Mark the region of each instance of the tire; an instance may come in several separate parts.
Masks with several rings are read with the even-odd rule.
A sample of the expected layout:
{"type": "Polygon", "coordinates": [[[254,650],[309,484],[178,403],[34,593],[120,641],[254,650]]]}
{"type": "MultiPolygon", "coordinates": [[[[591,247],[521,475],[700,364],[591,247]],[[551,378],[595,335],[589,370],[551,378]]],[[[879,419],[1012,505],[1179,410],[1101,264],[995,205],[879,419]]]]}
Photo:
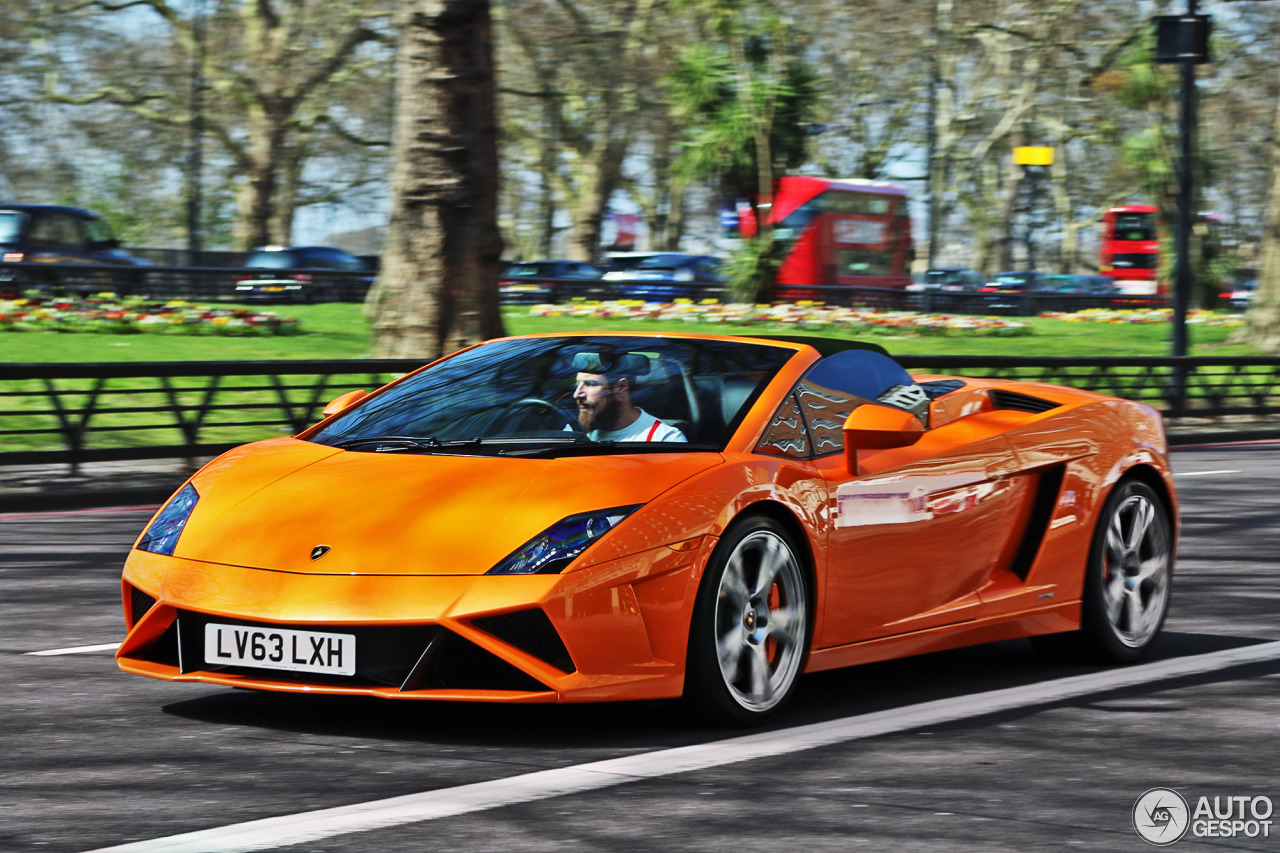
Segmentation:
{"type": "Polygon", "coordinates": [[[777,523],[760,515],[734,522],[717,545],[701,583],[691,626],[684,695],[686,703],[700,718],[717,724],[756,725],[776,713],[793,695],[809,645],[811,599],[805,565],[790,535],[777,523]]]}
{"type": "Polygon", "coordinates": [[[1108,497],[1093,536],[1082,598],[1081,628],[1077,632],[1033,638],[1037,648],[1053,657],[1070,657],[1105,663],[1132,663],[1144,657],[1158,637],[1168,611],[1172,584],[1174,544],[1172,519],[1164,500],[1150,487],[1135,479],[1122,480],[1108,497]]]}

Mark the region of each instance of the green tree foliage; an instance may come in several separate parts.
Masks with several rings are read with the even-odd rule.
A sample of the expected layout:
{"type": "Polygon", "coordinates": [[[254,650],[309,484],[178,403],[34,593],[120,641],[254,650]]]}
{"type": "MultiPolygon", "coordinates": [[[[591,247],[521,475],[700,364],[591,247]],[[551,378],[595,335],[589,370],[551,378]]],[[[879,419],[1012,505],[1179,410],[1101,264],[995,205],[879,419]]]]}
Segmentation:
{"type": "Polygon", "coordinates": [[[715,182],[723,202],[743,197],[755,201],[760,232],[757,243],[749,243],[730,267],[731,286],[740,299],[761,299],[773,277],[768,265],[774,254],[768,217],[775,181],[787,170],[798,166],[806,159],[806,129],[818,102],[817,73],[802,57],[803,46],[795,39],[795,27],[770,4],[753,0],[689,0],[681,5],[692,12],[709,38],[694,41],[684,49],[667,83],[676,114],[687,122],[689,138],[674,167],[687,179],[715,182]]]}
{"type": "Polygon", "coordinates": [[[690,122],[691,131],[676,169],[691,180],[713,180],[718,184],[723,198],[753,198],[763,193],[760,184],[762,165],[776,177],[803,164],[809,139],[806,128],[816,102],[816,74],[810,66],[798,60],[787,63],[779,77],[772,79],[760,73],[766,60],[763,43],[753,44],[753,71],[745,91],[737,85],[745,79],[725,50],[701,43],[690,46],[681,56],[676,70],[667,78],[677,114],[690,122]],[[757,127],[767,121],[768,148],[757,146],[757,127]],[[760,163],[766,151],[768,163],[760,163]]]}

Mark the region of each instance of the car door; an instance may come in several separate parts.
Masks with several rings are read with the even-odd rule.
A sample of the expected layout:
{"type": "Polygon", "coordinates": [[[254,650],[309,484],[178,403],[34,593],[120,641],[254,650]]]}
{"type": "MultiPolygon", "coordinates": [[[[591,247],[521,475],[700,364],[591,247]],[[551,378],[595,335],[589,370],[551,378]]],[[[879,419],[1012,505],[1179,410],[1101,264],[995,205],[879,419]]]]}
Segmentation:
{"type": "Polygon", "coordinates": [[[1011,450],[1002,435],[975,441],[962,425],[949,424],[927,433],[913,447],[860,453],[858,475],[852,475],[844,464],[825,470],[834,523],[829,527],[825,643],[835,645],[937,627],[976,618],[982,604],[980,591],[989,580],[995,563],[1009,539],[1009,519],[1021,494],[1021,482],[1009,476],[1016,469],[1011,450]]]}
{"type": "Polygon", "coordinates": [[[928,393],[888,357],[872,351],[851,351],[828,356],[805,375],[790,398],[791,414],[807,433],[810,454],[826,485],[828,518],[821,618],[814,646],[829,647],[936,627],[975,618],[982,604],[979,592],[1009,537],[1007,518],[1020,497],[1013,450],[1001,435],[978,439],[960,422],[929,430],[912,447],[859,452],[857,472],[851,472],[845,458],[843,423],[856,406],[885,403],[927,415],[928,393]]]}

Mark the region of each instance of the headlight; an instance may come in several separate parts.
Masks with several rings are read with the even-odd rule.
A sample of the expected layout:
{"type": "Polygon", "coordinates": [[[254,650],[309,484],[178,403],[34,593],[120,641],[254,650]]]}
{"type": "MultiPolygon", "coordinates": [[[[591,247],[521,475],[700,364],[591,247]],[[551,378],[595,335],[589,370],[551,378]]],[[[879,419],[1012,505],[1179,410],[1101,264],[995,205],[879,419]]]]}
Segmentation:
{"type": "Polygon", "coordinates": [[[490,570],[487,574],[557,574],[591,545],[620,522],[642,506],[634,505],[574,515],[564,518],[511,554],[490,570]]]}
{"type": "Polygon", "coordinates": [[[144,533],[136,547],[141,550],[164,555],[172,555],[184,527],[199,498],[196,490],[189,482],[177,493],[153,520],[144,533]]]}

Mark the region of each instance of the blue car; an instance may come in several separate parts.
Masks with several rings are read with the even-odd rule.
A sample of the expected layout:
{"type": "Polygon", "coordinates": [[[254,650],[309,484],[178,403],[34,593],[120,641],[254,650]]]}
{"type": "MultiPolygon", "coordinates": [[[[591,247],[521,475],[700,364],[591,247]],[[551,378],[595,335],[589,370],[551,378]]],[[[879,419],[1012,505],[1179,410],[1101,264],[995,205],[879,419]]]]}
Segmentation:
{"type": "Polygon", "coordinates": [[[623,298],[650,301],[670,301],[676,298],[697,296],[723,287],[724,281],[720,274],[721,262],[719,258],[707,255],[672,254],[657,254],[642,260],[631,270],[607,272],[604,279],[617,282],[623,298]]]}
{"type": "Polygon", "coordinates": [[[150,266],[150,262],[124,253],[105,221],[90,211],[55,205],[25,204],[0,204],[0,296],[18,296],[29,289],[59,295],[112,291],[122,295],[138,291],[145,281],[145,273],[136,268],[150,266]],[[131,268],[116,271],[108,267],[131,268]]]}

